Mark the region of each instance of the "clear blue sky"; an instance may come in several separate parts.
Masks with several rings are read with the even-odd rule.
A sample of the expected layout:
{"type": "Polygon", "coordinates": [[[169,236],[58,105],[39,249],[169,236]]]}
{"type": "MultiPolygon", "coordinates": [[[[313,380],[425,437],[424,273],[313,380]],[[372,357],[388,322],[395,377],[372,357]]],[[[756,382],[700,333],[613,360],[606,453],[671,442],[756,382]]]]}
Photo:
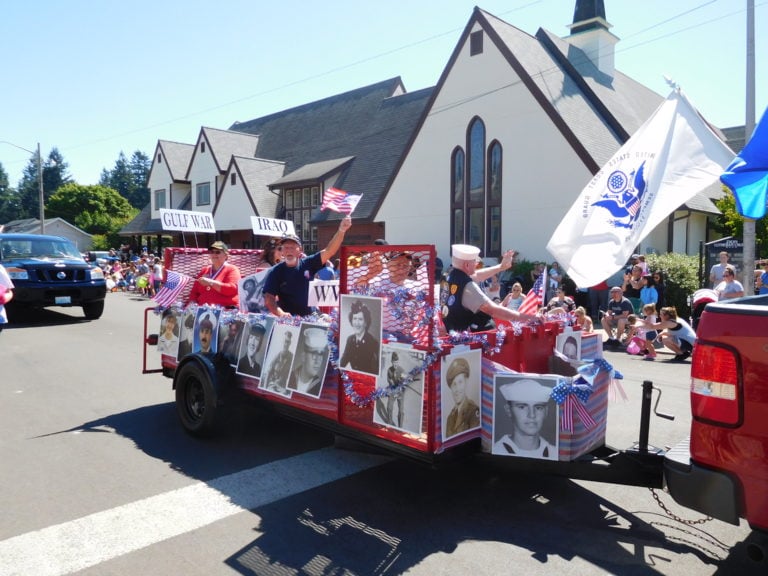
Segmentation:
{"type": "MultiPolygon", "coordinates": [[[[476,4],[476,0],[390,0],[383,2],[352,0],[219,0],[215,2],[196,0],[39,0],[35,2],[5,2],[0,21],[0,51],[5,84],[0,101],[0,139],[33,151],[40,141],[43,157],[56,146],[69,164],[69,174],[80,184],[96,184],[103,168],[111,169],[121,150],[129,157],[137,149],[151,156],[158,138],[194,144],[201,126],[220,128],[400,75],[409,91],[435,85],[476,4]]],[[[745,123],[746,0],[605,0],[607,20],[613,25],[611,31],[621,39],[616,48],[616,67],[665,97],[669,90],[662,76],[674,78],[707,119],[721,128],[745,123]]],[[[564,37],[572,20],[575,0],[487,0],[478,6],[533,35],[540,26],[564,37]]],[[[768,34],[768,0],[755,0],[756,56],[756,122],[768,104],[768,34]]],[[[31,154],[0,143],[0,160],[15,187],[31,154]]]]}

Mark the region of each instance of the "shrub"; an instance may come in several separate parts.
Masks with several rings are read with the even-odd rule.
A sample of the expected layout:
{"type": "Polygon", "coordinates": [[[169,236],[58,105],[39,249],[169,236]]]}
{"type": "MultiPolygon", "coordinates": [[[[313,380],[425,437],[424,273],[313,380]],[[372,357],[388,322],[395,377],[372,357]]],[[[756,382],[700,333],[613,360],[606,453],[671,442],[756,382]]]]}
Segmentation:
{"type": "Polygon", "coordinates": [[[675,306],[679,316],[685,318],[689,316],[691,311],[688,299],[699,287],[698,268],[698,256],[691,256],[674,253],[665,254],[649,254],[645,257],[648,264],[649,271],[661,271],[665,279],[665,306],[675,306]]]}

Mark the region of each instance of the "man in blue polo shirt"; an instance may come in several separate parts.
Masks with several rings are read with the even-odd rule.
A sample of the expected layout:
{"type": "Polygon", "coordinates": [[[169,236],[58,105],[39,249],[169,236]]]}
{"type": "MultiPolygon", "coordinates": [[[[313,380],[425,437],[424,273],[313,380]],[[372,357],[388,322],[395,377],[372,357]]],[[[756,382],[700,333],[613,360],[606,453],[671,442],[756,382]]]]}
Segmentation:
{"type": "Polygon", "coordinates": [[[297,235],[286,235],[281,240],[283,261],[271,268],[265,282],[264,291],[265,303],[270,312],[277,316],[297,315],[304,316],[311,314],[313,310],[308,306],[309,284],[317,272],[323,268],[325,264],[340,248],[346,232],[351,227],[351,218],[347,216],[340,221],[338,229],[326,247],[322,250],[309,256],[301,257],[302,241],[297,235]]]}

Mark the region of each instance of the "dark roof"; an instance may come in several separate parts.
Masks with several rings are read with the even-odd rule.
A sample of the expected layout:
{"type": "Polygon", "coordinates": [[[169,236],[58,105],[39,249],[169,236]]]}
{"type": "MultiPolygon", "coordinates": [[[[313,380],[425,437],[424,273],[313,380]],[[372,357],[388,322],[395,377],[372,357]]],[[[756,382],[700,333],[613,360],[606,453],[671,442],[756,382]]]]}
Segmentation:
{"type": "Polygon", "coordinates": [[[159,218],[155,219],[151,219],[151,202],[145,206],[137,216],[123,227],[118,234],[121,236],[142,235],[151,234],[163,234],[161,222],[159,218]]]}
{"type": "Polygon", "coordinates": [[[161,150],[171,176],[174,181],[188,182],[186,174],[195,146],[191,144],[181,143],[164,140],[160,140],[157,145],[161,150]]]}
{"type": "Polygon", "coordinates": [[[405,92],[400,78],[397,77],[364,87],[249,121],[234,124],[231,129],[259,136],[256,157],[284,162],[287,166],[282,182],[289,182],[297,170],[316,171],[306,166],[354,157],[335,185],[350,193],[364,195],[355,212],[355,218],[370,219],[374,207],[385,190],[425,107],[431,89],[422,90],[409,94],[405,92]]]}

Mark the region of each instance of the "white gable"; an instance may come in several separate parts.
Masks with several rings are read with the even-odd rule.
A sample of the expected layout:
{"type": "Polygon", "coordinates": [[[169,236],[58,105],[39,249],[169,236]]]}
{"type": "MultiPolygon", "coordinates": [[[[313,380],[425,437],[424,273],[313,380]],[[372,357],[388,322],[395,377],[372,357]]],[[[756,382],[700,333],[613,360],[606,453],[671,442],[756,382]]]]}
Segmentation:
{"type": "MultiPolygon", "coordinates": [[[[467,153],[467,132],[471,121],[477,116],[483,121],[486,131],[485,146],[496,140],[502,145],[502,249],[515,248],[527,259],[547,259],[545,247],[561,216],[566,212],[581,189],[591,177],[590,173],[494,44],[485,36],[482,54],[470,56],[469,42],[462,46],[454,65],[449,71],[414,143],[377,215],[377,220],[385,221],[387,240],[398,243],[435,243],[440,258],[450,259],[450,169],[452,152],[458,145],[467,153]]],[[[473,31],[482,29],[477,24],[473,31]]]]}
{"type": "Polygon", "coordinates": [[[202,130],[196,145],[196,149],[191,162],[187,176],[190,183],[190,191],[192,199],[190,210],[202,212],[212,212],[216,198],[217,192],[222,181],[222,177],[217,166],[209,144],[206,140],[202,130]],[[209,186],[209,202],[206,204],[198,204],[197,194],[199,187],[206,184],[209,186]]]}
{"type": "Polygon", "coordinates": [[[283,176],[285,163],[261,159],[243,158],[235,157],[230,164],[225,176],[224,184],[220,193],[220,197],[214,213],[217,230],[240,230],[251,229],[251,216],[275,217],[278,195],[269,190],[268,185],[283,176]],[[232,177],[234,173],[234,185],[232,177]]]}

